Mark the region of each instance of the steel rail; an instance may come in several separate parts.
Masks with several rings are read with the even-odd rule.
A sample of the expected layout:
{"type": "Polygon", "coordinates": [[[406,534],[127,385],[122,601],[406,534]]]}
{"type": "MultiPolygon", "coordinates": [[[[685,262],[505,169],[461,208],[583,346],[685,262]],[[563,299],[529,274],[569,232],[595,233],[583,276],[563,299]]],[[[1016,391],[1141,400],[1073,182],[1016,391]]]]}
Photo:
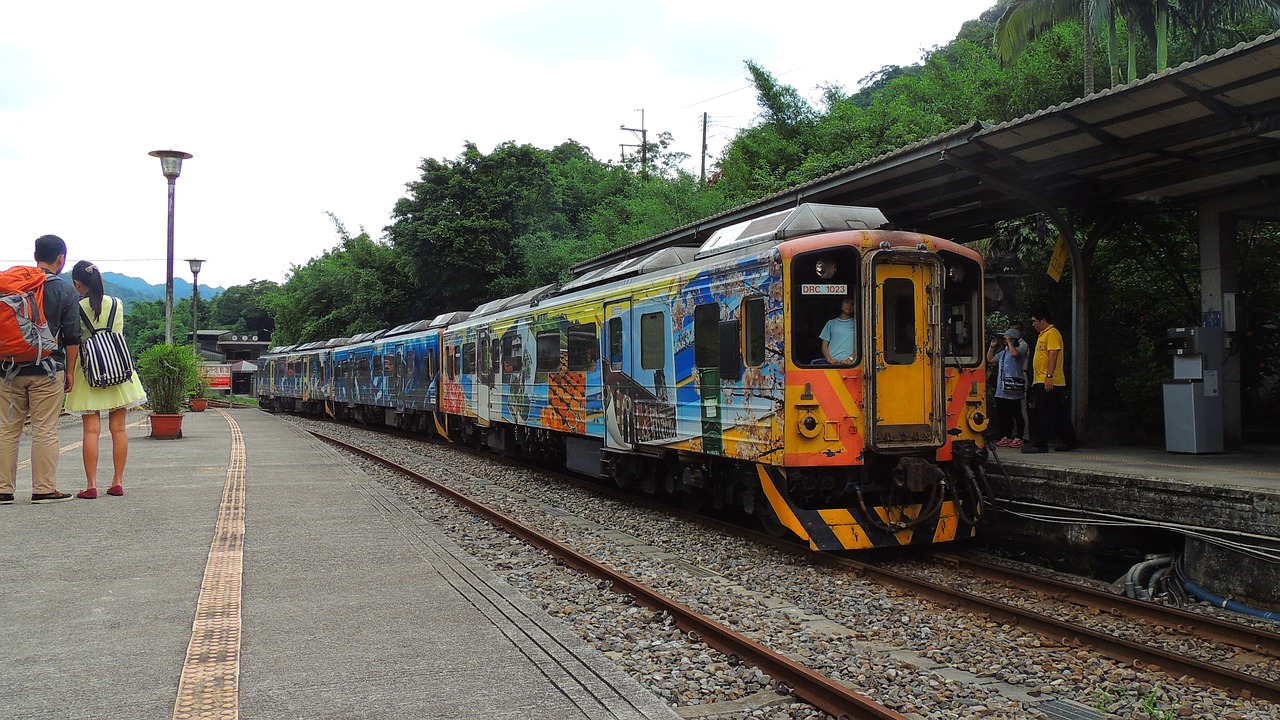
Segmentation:
{"type": "Polygon", "coordinates": [[[1112,636],[1080,625],[934,583],[914,576],[842,557],[829,557],[828,561],[862,576],[869,576],[898,585],[940,604],[961,606],[968,610],[984,614],[997,621],[1018,626],[1051,638],[1069,642],[1068,638],[1077,638],[1111,659],[1143,669],[1149,663],[1174,676],[1186,675],[1218,687],[1245,692],[1274,703],[1280,701],[1280,684],[1230,669],[1179,655],[1163,649],[1112,636]]]}
{"type": "Polygon", "coordinates": [[[378,463],[433,489],[507,531],[563,560],[566,564],[612,583],[615,589],[631,595],[641,604],[670,614],[681,629],[720,651],[757,667],[785,687],[787,691],[830,715],[851,720],[907,720],[907,718],[834,680],[804,666],[660,593],[653,589],[590,558],[520,522],[501,513],[435,480],[366,449],[314,431],[307,431],[317,438],[378,463]]]}
{"type": "Polygon", "coordinates": [[[1099,609],[1119,617],[1139,617],[1150,622],[1170,626],[1183,633],[1280,657],[1280,633],[1148,601],[1139,600],[1097,589],[949,553],[934,553],[934,557],[944,563],[972,571],[990,580],[1004,582],[1013,582],[1039,593],[1057,593],[1064,600],[1099,609]]]}

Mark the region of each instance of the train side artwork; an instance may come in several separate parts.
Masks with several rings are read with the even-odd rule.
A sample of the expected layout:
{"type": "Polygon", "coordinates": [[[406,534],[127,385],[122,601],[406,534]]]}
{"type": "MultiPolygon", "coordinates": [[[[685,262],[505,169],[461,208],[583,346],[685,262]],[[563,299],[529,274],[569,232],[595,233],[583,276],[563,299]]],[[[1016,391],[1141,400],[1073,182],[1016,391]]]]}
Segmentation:
{"type": "Polygon", "coordinates": [[[670,247],[588,272],[559,287],[550,286],[386,331],[274,349],[260,359],[256,394],[268,410],[314,414],[426,432],[507,455],[540,459],[641,492],[675,496],[688,508],[735,508],[776,533],[792,533],[822,551],[925,545],[972,537],[991,498],[984,473],[985,375],[981,337],[983,264],[979,254],[951,241],[889,228],[883,214],[872,208],[807,204],[717,231],[700,247],[670,247]],[[828,364],[819,337],[846,297],[854,299],[855,348],[850,359],[828,364]]]}

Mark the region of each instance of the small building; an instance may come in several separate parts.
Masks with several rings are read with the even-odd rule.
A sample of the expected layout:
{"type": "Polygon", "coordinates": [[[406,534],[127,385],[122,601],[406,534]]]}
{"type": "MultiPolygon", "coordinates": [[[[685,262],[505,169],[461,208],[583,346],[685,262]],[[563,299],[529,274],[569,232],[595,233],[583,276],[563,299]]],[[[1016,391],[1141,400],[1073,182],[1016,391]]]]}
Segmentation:
{"type": "Polygon", "coordinates": [[[252,392],[254,374],[258,368],[254,362],[270,347],[270,341],[260,340],[258,335],[249,333],[237,333],[222,329],[198,330],[197,351],[206,366],[218,368],[209,375],[215,374],[221,377],[230,376],[229,391],[235,394],[248,394],[252,392]]]}

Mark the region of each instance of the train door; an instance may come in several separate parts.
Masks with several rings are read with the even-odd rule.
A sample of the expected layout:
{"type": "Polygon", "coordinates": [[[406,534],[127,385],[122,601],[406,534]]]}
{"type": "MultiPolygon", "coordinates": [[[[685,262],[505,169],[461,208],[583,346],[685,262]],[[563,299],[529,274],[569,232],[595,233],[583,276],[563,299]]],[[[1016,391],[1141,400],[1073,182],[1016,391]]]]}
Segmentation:
{"type": "Polygon", "coordinates": [[[473,383],[474,395],[474,405],[477,417],[481,425],[489,425],[495,414],[500,416],[500,410],[496,414],[490,406],[495,401],[500,402],[500,394],[495,389],[495,370],[492,349],[492,331],[488,328],[481,328],[478,333],[476,345],[477,361],[476,377],[473,383]]]}
{"type": "Polygon", "coordinates": [[[300,385],[299,392],[301,399],[305,402],[311,400],[311,381],[313,369],[313,356],[307,355],[302,358],[301,365],[301,370],[299,379],[300,385]]]}
{"type": "Polygon", "coordinates": [[[607,303],[604,308],[605,328],[602,339],[604,347],[603,358],[604,404],[606,427],[605,442],[606,448],[626,450],[633,447],[631,435],[633,408],[628,388],[631,378],[633,356],[632,345],[630,299],[607,303]]]}
{"type": "MultiPolygon", "coordinates": [[[[715,300],[694,306],[694,364],[698,371],[701,427],[700,431],[703,441],[703,451],[708,454],[721,454],[723,449],[723,414],[721,384],[722,380],[722,339],[720,306],[715,300]]],[[[731,336],[725,344],[726,348],[737,348],[737,336],[731,336]]]]}
{"type": "Polygon", "coordinates": [[[404,382],[405,362],[404,358],[405,346],[402,341],[388,344],[384,358],[384,371],[386,375],[386,384],[388,396],[388,405],[394,408],[397,412],[405,411],[404,382]]]}
{"type": "Polygon", "coordinates": [[[940,447],[945,441],[945,414],[939,321],[939,287],[941,265],[937,258],[925,253],[873,252],[867,258],[869,326],[880,331],[864,333],[872,363],[868,441],[878,451],[897,451],[940,447]]]}

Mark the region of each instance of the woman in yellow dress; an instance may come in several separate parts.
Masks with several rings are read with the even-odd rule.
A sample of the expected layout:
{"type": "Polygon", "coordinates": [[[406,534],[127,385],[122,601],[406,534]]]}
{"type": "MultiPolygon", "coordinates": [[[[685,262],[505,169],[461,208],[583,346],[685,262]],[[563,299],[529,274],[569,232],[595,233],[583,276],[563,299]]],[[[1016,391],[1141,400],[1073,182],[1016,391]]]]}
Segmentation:
{"type": "MultiPolygon", "coordinates": [[[[82,499],[96,499],[98,495],[96,479],[99,454],[100,412],[107,411],[112,442],[114,475],[106,494],[120,497],[125,493],[122,482],[128,453],[128,439],[126,429],[127,410],[146,402],[145,392],[136,373],[126,382],[102,388],[91,387],[83,374],[82,363],[75,366],[73,385],[65,400],[65,410],[81,414],[83,427],[82,455],[88,487],[76,496],[82,499]]],[[[92,329],[84,323],[86,316],[94,328],[123,333],[125,315],[123,304],[118,298],[104,296],[102,275],[94,264],[82,260],[75,265],[71,274],[74,287],[80,294],[82,337],[87,339],[92,329]],[[104,328],[113,308],[115,312],[111,328],[104,328]]]]}

